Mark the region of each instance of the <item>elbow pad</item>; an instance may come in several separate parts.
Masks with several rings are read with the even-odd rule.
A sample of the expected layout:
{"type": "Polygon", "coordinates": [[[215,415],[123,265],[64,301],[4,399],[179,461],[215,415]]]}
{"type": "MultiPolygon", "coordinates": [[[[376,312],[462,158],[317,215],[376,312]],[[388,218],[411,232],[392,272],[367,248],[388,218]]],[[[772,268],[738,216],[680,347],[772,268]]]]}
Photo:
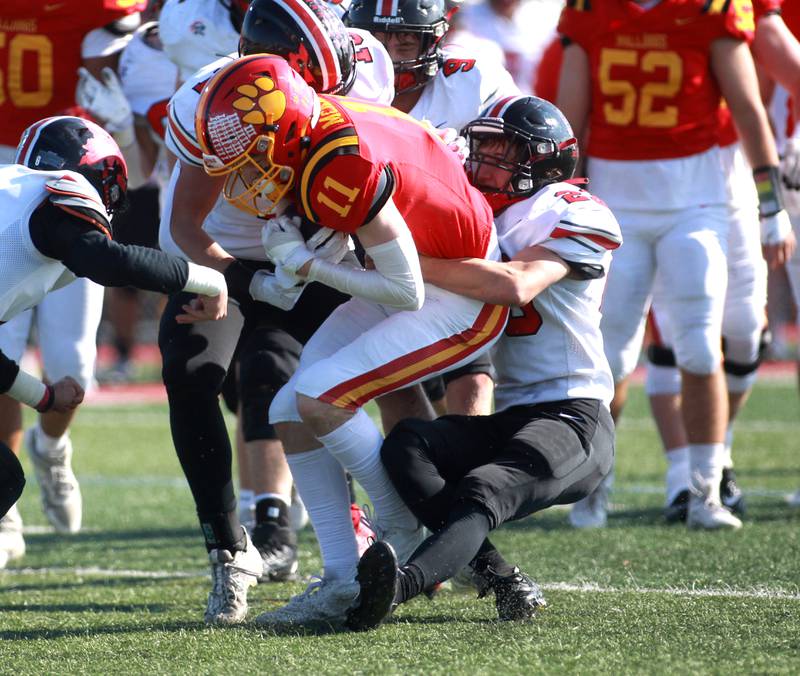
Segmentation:
{"type": "Polygon", "coordinates": [[[366,270],[345,265],[334,265],[326,261],[314,258],[308,276],[309,281],[319,281],[344,293],[405,310],[419,310],[424,303],[425,293],[418,255],[410,231],[405,231],[397,238],[386,243],[364,249],[375,265],[375,270],[366,270]]]}

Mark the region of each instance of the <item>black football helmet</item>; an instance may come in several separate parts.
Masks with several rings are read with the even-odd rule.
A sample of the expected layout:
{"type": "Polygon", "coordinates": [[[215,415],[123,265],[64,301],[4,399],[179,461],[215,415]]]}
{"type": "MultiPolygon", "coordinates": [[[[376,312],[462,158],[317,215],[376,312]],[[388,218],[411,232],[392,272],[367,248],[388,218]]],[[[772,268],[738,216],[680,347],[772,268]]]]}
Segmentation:
{"type": "Polygon", "coordinates": [[[219,0],[222,5],[228,10],[230,17],[231,23],[236,31],[240,31],[242,26],[243,20],[249,4],[251,0],[219,0]]]}
{"type": "Polygon", "coordinates": [[[486,115],[469,123],[461,132],[468,142],[470,151],[467,167],[472,183],[485,193],[498,193],[511,197],[530,196],[548,184],[569,179],[574,175],[578,159],[578,143],[566,118],[556,106],[546,100],[533,96],[505,97],[492,106],[486,115]],[[507,187],[499,188],[481,185],[480,169],[483,164],[509,170],[512,174],[507,187]],[[499,136],[510,140],[502,156],[487,153],[482,149],[487,141],[497,140],[499,136]]]}
{"type": "Polygon", "coordinates": [[[127,188],[127,167],[121,151],[112,137],[100,126],[83,118],[68,116],[55,116],[38,121],[24,131],[16,151],[15,163],[37,170],[69,170],[83,175],[96,190],[102,199],[109,216],[123,209],[127,188]]]}
{"type": "Polygon", "coordinates": [[[273,54],[285,58],[294,70],[299,73],[308,84],[319,93],[344,95],[351,89],[356,77],[356,61],[355,46],[346,28],[327,3],[320,0],[253,0],[244,18],[239,46],[240,56],[255,54],[273,54]]]}
{"type": "Polygon", "coordinates": [[[439,45],[449,26],[447,19],[448,13],[443,0],[395,0],[389,3],[382,0],[354,0],[343,18],[346,25],[366,30],[372,33],[415,33],[421,38],[417,57],[393,62],[395,77],[395,93],[399,94],[416,90],[425,85],[428,80],[435,76],[440,66],[439,45]]]}

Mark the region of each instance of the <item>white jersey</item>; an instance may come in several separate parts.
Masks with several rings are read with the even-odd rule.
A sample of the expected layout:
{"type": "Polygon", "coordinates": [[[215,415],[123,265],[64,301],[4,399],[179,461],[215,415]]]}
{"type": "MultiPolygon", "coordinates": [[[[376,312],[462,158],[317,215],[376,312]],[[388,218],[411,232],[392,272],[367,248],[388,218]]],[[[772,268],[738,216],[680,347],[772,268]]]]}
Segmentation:
{"type": "Polygon", "coordinates": [[[521,90],[526,93],[531,93],[535,85],[535,75],[544,52],[555,36],[560,13],[564,3],[560,0],[529,0],[522,3],[510,19],[502,16],[493,11],[489,3],[467,4],[457,15],[462,26],[475,35],[493,41],[502,49],[506,67],[521,90]]]}
{"type": "Polygon", "coordinates": [[[568,263],[593,270],[594,279],[564,278],[545,289],[525,308],[513,309],[505,333],[494,349],[493,360],[498,376],[495,393],[497,410],[502,410],[514,405],[530,404],[574,398],[592,398],[610,404],[614,389],[600,331],[600,306],[613,251],[622,241],[619,225],[610,210],[599,200],[572,184],[556,183],[547,186],[528,199],[513,204],[495,218],[501,250],[510,259],[527,247],[542,246],[555,253],[568,263]]]}
{"type": "Polygon", "coordinates": [[[68,171],[39,171],[15,164],[0,166],[0,210],[5,216],[0,222],[0,323],[8,321],[21,312],[38,304],[49,291],[62,287],[75,280],[75,276],[59,261],[46,257],[36,249],[30,237],[29,220],[33,212],[47,198],[46,181],[66,175],[75,181],[89,185],[82,175],[68,171]]]}
{"type": "Polygon", "coordinates": [[[229,11],[220,0],[167,0],[159,14],[160,34],[166,55],[179,67],[181,80],[186,80],[199,69],[225,55],[237,50],[239,41],[239,33],[233,26],[229,11]]]}
{"type": "Polygon", "coordinates": [[[146,119],[155,137],[163,140],[165,129],[168,103],[176,88],[178,81],[178,68],[158,46],[158,36],[159,26],[157,22],[150,22],[139,28],[121,55],[119,65],[119,73],[123,91],[131,106],[133,113],[146,119]]]}
{"type": "MultiPolygon", "coordinates": [[[[188,78],[171,99],[168,108],[168,123],[165,138],[166,147],[182,162],[197,167],[203,167],[202,154],[195,129],[194,116],[204,84],[221,68],[238,55],[232,54],[207,65],[188,78]]],[[[233,256],[252,260],[267,260],[260,237],[264,221],[233,206],[221,194],[203,224],[203,230],[233,256]]],[[[365,30],[348,29],[356,44],[357,56],[360,49],[368,49],[371,60],[362,57],[357,63],[356,80],[349,94],[369,101],[389,105],[394,96],[392,62],[384,47],[365,30]]],[[[180,169],[180,163],[176,163],[166,192],[159,236],[161,248],[171,254],[186,257],[172,239],[169,225],[174,188],[180,169]]]]}
{"type": "Polygon", "coordinates": [[[453,45],[442,48],[442,63],[436,74],[424,87],[421,96],[409,113],[415,119],[429,121],[434,127],[441,128],[449,127],[460,130],[469,122],[478,117],[496,101],[504,97],[518,95],[519,91],[510,75],[495,58],[475,59],[472,52],[459,45],[453,45]]]}

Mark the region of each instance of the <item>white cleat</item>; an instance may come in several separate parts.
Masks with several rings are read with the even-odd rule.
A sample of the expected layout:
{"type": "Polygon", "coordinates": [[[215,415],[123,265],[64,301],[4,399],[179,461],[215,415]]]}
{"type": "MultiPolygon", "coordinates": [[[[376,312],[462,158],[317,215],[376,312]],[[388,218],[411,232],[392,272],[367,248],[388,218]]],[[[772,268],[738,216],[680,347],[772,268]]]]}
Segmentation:
{"type": "Polygon", "coordinates": [[[45,453],[37,448],[35,427],[31,427],[25,432],[24,443],[34,467],[36,477],[40,487],[43,512],[58,533],[75,533],[80,530],[82,521],[82,499],[79,484],[71,466],[73,450],[71,440],[67,438],[63,448],[55,452],[45,453]]]}
{"type": "Polygon", "coordinates": [[[786,496],[786,501],[790,507],[796,508],[800,508],[800,489],[799,489],[793,493],[786,496]]]}
{"type": "Polygon", "coordinates": [[[346,580],[334,579],[317,579],[311,582],[304,592],[291,598],[288,604],[276,610],[263,613],[256,617],[256,624],[264,627],[287,626],[302,626],[320,623],[339,624],[345,621],[347,610],[354,604],[359,592],[359,585],[353,577],[346,580]]]}
{"type": "Polygon", "coordinates": [[[210,625],[221,625],[244,623],[248,611],[247,596],[248,589],[256,584],[263,571],[263,563],[260,555],[246,531],[246,549],[233,553],[225,549],[214,549],[209,554],[212,577],[212,589],[209,594],[205,614],[205,622],[210,625]]]}
{"type": "Polygon", "coordinates": [[[604,528],[607,524],[609,494],[613,480],[613,472],[604,478],[593,492],[573,505],[569,515],[569,523],[575,528],[583,529],[604,528]]]}
{"type": "Polygon", "coordinates": [[[26,548],[23,536],[23,525],[16,503],[0,521],[0,569],[5,568],[9,562],[20,558],[25,554],[26,548]]]}
{"type": "Polygon", "coordinates": [[[693,485],[690,494],[687,519],[687,526],[691,528],[700,528],[708,530],[721,529],[739,529],[743,522],[722,505],[719,494],[719,481],[707,481],[695,474],[692,481],[693,485]]]}

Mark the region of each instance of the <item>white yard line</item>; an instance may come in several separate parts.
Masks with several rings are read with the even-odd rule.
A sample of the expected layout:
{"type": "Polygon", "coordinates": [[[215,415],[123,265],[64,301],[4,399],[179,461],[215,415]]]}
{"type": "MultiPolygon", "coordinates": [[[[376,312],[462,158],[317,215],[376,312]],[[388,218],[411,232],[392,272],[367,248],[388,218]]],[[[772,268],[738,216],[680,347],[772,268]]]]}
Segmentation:
{"type": "MultiPolygon", "coordinates": [[[[545,590],[577,593],[630,594],[658,594],[672,596],[705,597],[721,597],[751,599],[767,599],[800,601],[800,591],[779,588],[757,587],[744,589],[730,588],[693,588],[670,587],[659,588],[649,587],[623,587],[603,586],[589,582],[580,583],[550,582],[539,585],[545,590]]],[[[14,568],[0,571],[0,578],[18,577],[36,575],[72,575],[79,577],[133,578],[158,580],[181,579],[200,579],[209,577],[206,572],[168,571],[152,571],[129,569],[105,569],[97,567],[45,567],[43,568],[14,568]]],[[[14,591],[12,586],[6,591],[14,591]]]]}

